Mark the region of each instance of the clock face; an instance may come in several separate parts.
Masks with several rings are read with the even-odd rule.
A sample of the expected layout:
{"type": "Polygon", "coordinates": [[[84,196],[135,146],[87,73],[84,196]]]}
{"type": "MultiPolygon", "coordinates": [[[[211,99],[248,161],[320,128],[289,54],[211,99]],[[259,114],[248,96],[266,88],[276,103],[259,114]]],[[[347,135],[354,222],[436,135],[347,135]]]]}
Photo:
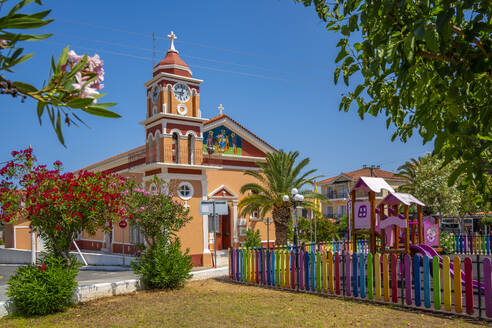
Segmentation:
{"type": "Polygon", "coordinates": [[[155,104],[157,102],[159,95],[159,88],[157,85],[153,87],[152,92],[152,102],[155,104]]]}
{"type": "Polygon", "coordinates": [[[182,83],[176,83],[174,86],[173,91],[175,98],[181,102],[185,102],[189,100],[191,93],[191,92],[188,86],[182,83]]]}

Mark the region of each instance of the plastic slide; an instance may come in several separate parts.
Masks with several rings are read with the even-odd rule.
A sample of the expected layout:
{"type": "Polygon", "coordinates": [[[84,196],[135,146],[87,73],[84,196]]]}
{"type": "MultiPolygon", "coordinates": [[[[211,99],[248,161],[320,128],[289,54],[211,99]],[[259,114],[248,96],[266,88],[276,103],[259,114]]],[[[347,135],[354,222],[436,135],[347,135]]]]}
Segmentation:
{"type": "MultiPolygon", "coordinates": [[[[441,269],[443,265],[443,261],[442,257],[438,254],[434,248],[428,245],[423,244],[419,246],[417,245],[410,245],[410,248],[423,255],[425,255],[432,259],[434,256],[438,256],[441,269]]],[[[465,285],[465,275],[460,268],[461,281],[462,285],[465,285]]],[[[454,266],[452,262],[450,264],[450,273],[453,278],[454,276],[454,266]]],[[[472,280],[472,283],[474,288],[478,288],[479,284],[476,280],[472,280]]],[[[483,282],[480,286],[481,290],[484,291],[484,285],[483,282]]]]}

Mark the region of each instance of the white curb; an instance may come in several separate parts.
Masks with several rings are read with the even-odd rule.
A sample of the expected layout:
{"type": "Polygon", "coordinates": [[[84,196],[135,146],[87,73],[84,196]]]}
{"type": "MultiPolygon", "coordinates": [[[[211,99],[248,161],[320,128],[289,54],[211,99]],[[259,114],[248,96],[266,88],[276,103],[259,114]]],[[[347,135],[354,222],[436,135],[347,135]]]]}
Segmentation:
{"type": "MultiPolygon", "coordinates": [[[[130,280],[126,280],[117,282],[103,283],[81,286],[77,287],[74,293],[73,299],[75,303],[84,302],[100,298],[126,294],[132,293],[142,289],[142,285],[139,279],[134,279],[130,280]]],[[[202,280],[216,277],[220,277],[228,274],[228,267],[223,267],[221,268],[217,268],[191,272],[192,277],[189,281],[202,280]]],[[[14,308],[11,301],[0,301],[0,318],[13,312],[14,308]]]]}

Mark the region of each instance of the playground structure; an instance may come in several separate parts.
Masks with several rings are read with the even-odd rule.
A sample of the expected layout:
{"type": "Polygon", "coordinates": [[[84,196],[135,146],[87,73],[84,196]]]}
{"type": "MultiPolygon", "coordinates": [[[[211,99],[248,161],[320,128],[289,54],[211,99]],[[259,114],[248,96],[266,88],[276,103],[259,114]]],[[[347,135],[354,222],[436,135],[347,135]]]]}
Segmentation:
{"type": "Polygon", "coordinates": [[[397,193],[382,178],[368,177],[361,177],[351,190],[351,217],[347,225],[353,246],[356,250],[357,236],[363,233],[369,233],[369,251],[374,255],[379,249],[379,253],[396,253],[409,254],[419,252],[422,245],[430,246],[437,252],[441,251],[439,240],[440,229],[439,220],[431,217],[422,218],[422,208],[426,205],[410,194],[402,193],[397,193]],[[376,206],[376,193],[382,193],[384,189],[389,193],[376,206]],[[411,206],[416,206],[416,215],[410,219],[409,210],[411,206]],[[358,193],[361,197],[367,195],[368,201],[357,199],[358,193]],[[403,205],[403,215],[398,212],[403,205]],[[377,245],[378,236],[382,244],[377,245]]]}

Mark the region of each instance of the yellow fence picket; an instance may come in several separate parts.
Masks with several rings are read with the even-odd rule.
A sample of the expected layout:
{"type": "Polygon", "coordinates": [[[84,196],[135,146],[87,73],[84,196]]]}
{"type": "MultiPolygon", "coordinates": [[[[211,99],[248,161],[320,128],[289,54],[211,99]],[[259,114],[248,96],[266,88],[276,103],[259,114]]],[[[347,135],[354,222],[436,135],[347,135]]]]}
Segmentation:
{"type": "Polygon", "coordinates": [[[443,295],[444,307],[446,311],[451,311],[451,291],[450,270],[450,260],[448,256],[444,256],[443,259],[443,272],[442,270],[443,278],[443,295]]]}
{"type": "Polygon", "coordinates": [[[379,301],[381,300],[381,271],[380,254],[376,253],[374,256],[374,265],[375,285],[375,290],[376,300],[379,301]]]}
{"type": "Polygon", "coordinates": [[[385,302],[389,302],[389,259],[388,254],[384,254],[383,257],[383,282],[384,296],[384,300],[385,302]]]}

